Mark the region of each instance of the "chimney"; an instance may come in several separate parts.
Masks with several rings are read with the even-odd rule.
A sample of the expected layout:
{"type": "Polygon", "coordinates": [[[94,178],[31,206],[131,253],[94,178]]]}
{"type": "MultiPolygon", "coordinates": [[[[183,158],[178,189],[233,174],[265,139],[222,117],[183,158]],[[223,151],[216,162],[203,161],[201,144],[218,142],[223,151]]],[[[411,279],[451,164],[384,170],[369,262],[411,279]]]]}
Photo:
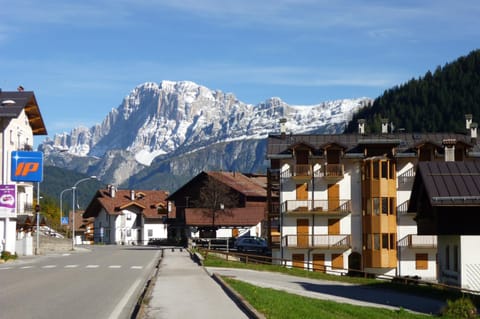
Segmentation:
{"type": "Polygon", "coordinates": [[[116,193],[116,189],[114,185],[108,185],[108,188],[111,198],[115,198],[116,193]]]}
{"type": "Polygon", "coordinates": [[[135,200],[135,192],[136,191],[132,190],[130,192],[130,200],[133,200],[131,201],[135,200]]]}
{"type": "Polygon", "coordinates": [[[284,139],[285,139],[286,135],[286,124],[287,120],[286,118],[282,118],[279,120],[280,124],[280,128],[281,138],[284,139]]]}
{"type": "Polygon", "coordinates": [[[456,139],[444,139],[442,143],[444,147],[445,155],[445,162],[451,162],[455,161],[455,149],[456,139]]]}
{"type": "Polygon", "coordinates": [[[466,129],[469,130],[472,123],[473,116],[471,115],[473,114],[465,114],[466,125],[466,129]]]}
{"type": "Polygon", "coordinates": [[[365,119],[359,119],[357,123],[358,123],[358,133],[363,135],[364,133],[365,135],[365,123],[366,123],[365,119]]]}
{"type": "Polygon", "coordinates": [[[382,127],[381,130],[382,134],[387,134],[388,132],[388,119],[381,119],[381,123],[382,127]]]}
{"type": "Polygon", "coordinates": [[[478,124],[476,122],[472,122],[470,125],[471,142],[476,144],[477,142],[477,132],[478,124]]]}

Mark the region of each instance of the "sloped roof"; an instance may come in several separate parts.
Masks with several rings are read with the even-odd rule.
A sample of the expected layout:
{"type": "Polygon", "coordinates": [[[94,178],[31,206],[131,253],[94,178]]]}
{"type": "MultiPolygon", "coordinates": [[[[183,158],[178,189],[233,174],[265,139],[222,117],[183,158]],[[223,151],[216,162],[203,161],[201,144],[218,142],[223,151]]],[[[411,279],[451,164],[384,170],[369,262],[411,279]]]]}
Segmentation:
{"type": "Polygon", "coordinates": [[[102,189],[98,190],[94,198],[88,206],[83,215],[84,218],[99,216],[98,215],[102,208],[110,215],[119,215],[125,208],[133,205],[137,207],[141,210],[144,217],[149,219],[158,218],[162,218],[163,214],[158,214],[158,207],[167,207],[167,202],[168,192],[160,190],[134,190],[135,198],[131,200],[131,190],[125,190],[119,189],[115,191],[115,196],[111,197],[109,189],[102,189]]]}
{"type": "MultiPolygon", "coordinates": [[[[264,207],[247,207],[243,208],[236,208],[230,209],[224,213],[217,213],[215,219],[215,226],[226,227],[250,227],[256,225],[264,219],[264,207]]],[[[207,210],[200,208],[187,208],[185,211],[185,217],[186,225],[191,226],[212,226],[212,215],[207,210]]]]}
{"type": "Polygon", "coordinates": [[[376,144],[383,145],[396,145],[396,154],[408,153],[417,148],[425,143],[430,143],[441,146],[444,140],[456,140],[456,142],[466,145],[472,153],[476,153],[480,152],[480,145],[475,141],[471,137],[467,132],[465,134],[459,133],[417,133],[395,132],[383,134],[382,133],[360,134],[304,134],[286,135],[282,137],[282,135],[274,134],[268,136],[267,156],[272,158],[276,155],[286,155],[291,154],[291,146],[300,143],[306,143],[311,146],[316,150],[322,150],[327,146],[334,143],[340,145],[345,148],[345,154],[363,153],[363,149],[359,146],[376,144]]]}
{"type": "Polygon", "coordinates": [[[463,161],[461,162],[419,162],[416,176],[412,190],[412,199],[418,193],[419,188],[423,186],[431,206],[480,206],[480,161],[463,161]]]}
{"type": "Polygon", "coordinates": [[[25,111],[34,135],[47,135],[47,131],[34,94],[32,91],[24,91],[20,92],[16,91],[12,92],[0,91],[0,118],[17,118],[23,110],[25,111]]]}
{"type": "Polygon", "coordinates": [[[205,173],[211,177],[212,177],[221,182],[227,186],[246,196],[265,197],[267,196],[266,190],[258,181],[258,179],[253,179],[248,177],[243,174],[236,172],[213,171],[209,171],[205,173]]]}

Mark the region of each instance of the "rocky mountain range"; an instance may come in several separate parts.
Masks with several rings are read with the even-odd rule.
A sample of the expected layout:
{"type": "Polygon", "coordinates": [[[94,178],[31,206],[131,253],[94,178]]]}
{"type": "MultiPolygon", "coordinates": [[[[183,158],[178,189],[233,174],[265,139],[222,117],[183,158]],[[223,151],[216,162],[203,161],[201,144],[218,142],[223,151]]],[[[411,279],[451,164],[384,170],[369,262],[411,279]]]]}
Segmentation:
{"type": "Polygon", "coordinates": [[[340,133],[347,122],[358,109],[372,102],[370,98],[347,99],[320,103],[316,105],[302,106],[288,105],[279,98],[274,97],[256,105],[241,102],[232,94],[215,90],[187,81],[176,82],[164,81],[160,83],[145,83],[134,88],[118,107],[107,114],[102,123],[89,128],[83,127],[73,128],[70,133],[57,134],[41,143],[38,149],[43,152],[45,165],[50,165],[100,177],[103,182],[121,186],[147,189],[175,189],[180,180],[185,180],[204,170],[231,170],[246,172],[265,172],[266,137],[270,133],[279,133],[279,119],[285,118],[287,131],[294,133],[340,133]]]}

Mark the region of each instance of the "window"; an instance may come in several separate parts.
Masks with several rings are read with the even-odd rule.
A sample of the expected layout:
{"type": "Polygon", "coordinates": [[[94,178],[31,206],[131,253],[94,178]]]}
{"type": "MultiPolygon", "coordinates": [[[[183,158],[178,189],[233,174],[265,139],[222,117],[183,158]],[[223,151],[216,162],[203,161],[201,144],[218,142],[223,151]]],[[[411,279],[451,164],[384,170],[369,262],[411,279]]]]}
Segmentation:
{"type": "Polygon", "coordinates": [[[387,215],[389,211],[388,203],[389,201],[388,202],[388,197],[382,197],[381,200],[381,206],[382,214],[383,214],[387,215]]]}
{"type": "Polygon", "coordinates": [[[418,253],[415,255],[416,269],[417,270],[427,270],[428,268],[428,254],[426,253],[418,253]]]}
{"type": "Polygon", "coordinates": [[[126,213],[126,218],[127,220],[131,220],[131,213],[127,212],[129,213],[126,213]]]}
{"type": "Polygon", "coordinates": [[[374,162],[373,165],[373,178],[375,179],[379,179],[379,164],[378,162],[374,162]]]}
{"type": "Polygon", "coordinates": [[[388,162],[386,161],[382,161],[381,163],[380,161],[381,167],[381,172],[382,176],[380,177],[384,178],[388,178],[387,179],[389,178],[388,173],[388,162]]]}
{"type": "Polygon", "coordinates": [[[378,216],[379,215],[380,207],[379,208],[380,204],[379,198],[373,198],[373,208],[374,214],[378,216]]]}
{"type": "Polygon", "coordinates": [[[127,235],[125,236],[130,237],[131,237],[131,229],[127,229],[127,235]]]}
{"type": "Polygon", "coordinates": [[[394,233],[390,233],[389,236],[390,236],[390,240],[389,245],[390,243],[390,248],[391,250],[395,250],[396,248],[396,234],[394,233]]]}
{"type": "Polygon", "coordinates": [[[389,198],[390,206],[389,212],[391,215],[395,215],[396,213],[396,199],[395,197],[391,197],[389,198]]]}
{"type": "Polygon", "coordinates": [[[382,234],[382,249],[388,249],[389,247],[388,243],[389,239],[389,235],[387,234],[382,234]]]}
{"type": "Polygon", "coordinates": [[[152,229],[148,229],[148,237],[152,237],[153,235],[153,230],[152,229]]]}
{"type": "Polygon", "coordinates": [[[459,268],[458,257],[458,245],[455,245],[453,248],[453,270],[456,272],[458,272],[459,268]]]}
{"type": "Polygon", "coordinates": [[[448,270],[450,269],[450,249],[448,245],[447,245],[445,249],[445,269],[448,270]]]}
{"type": "Polygon", "coordinates": [[[380,250],[380,234],[374,234],[374,250],[380,250]]]}

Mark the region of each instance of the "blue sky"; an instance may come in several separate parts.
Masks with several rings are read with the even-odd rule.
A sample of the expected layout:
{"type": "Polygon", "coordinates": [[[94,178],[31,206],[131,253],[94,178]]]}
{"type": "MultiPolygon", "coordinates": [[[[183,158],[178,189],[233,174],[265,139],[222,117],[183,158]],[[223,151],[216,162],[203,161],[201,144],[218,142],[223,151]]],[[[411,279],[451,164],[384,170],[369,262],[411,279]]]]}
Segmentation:
{"type": "MultiPolygon", "coordinates": [[[[357,1],[349,0],[326,1],[320,0],[185,0],[88,0],[80,1],[48,0],[0,0],[0,88],[6,91],[15,90],[19,84],[35,92],[50,137],[57,133],[67,132],[80,125],[89,127],[102,121],[110,110],[119,106],[125,96],[136,86],[145,82],[190,80],[213,89],[234,93],[242,102],[256,104],[276,95],[290,104],[313,104],[335,99],[379,96],[387,89],[423,75],[480,47],[480,0],[451,0],[357,1]]],[[[46,137],[36,137],[37,143],[46,137]]]]}

